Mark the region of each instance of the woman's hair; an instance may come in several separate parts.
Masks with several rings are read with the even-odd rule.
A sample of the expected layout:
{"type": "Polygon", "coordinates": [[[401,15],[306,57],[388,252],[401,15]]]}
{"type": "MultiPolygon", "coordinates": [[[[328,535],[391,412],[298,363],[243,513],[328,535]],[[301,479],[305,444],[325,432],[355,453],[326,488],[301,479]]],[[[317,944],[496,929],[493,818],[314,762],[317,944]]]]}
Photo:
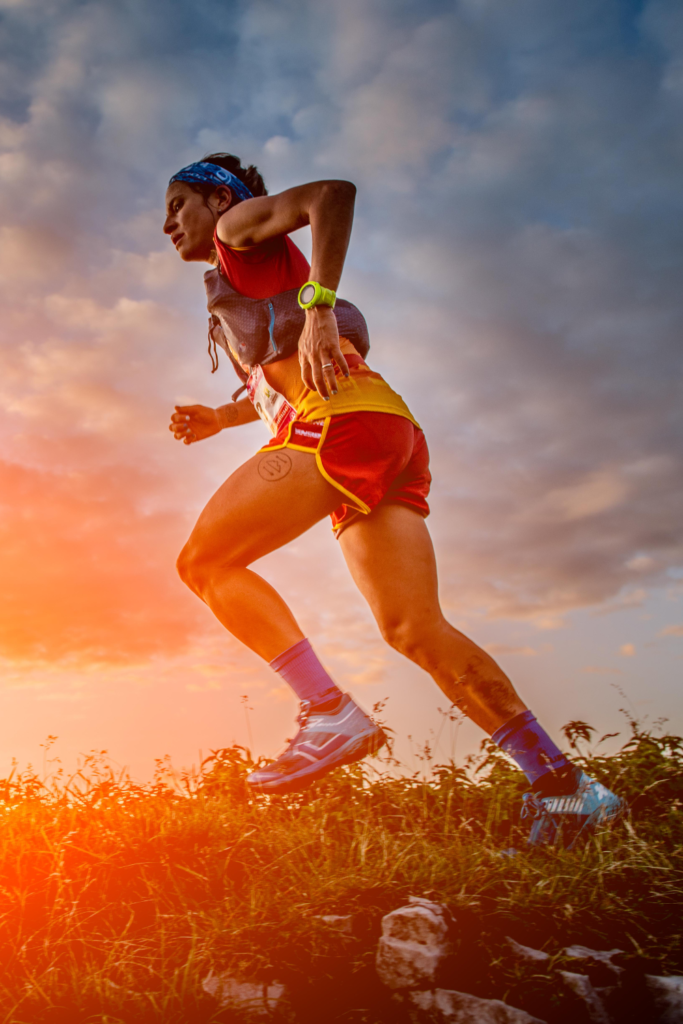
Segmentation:
{"type": "MultiPolygon", "coordinates": [[[[262,178],[255,165],[250,165],[246,168],[242,167],[240,159],[232,154],[224,153],[213,153],[202,157],[202,161],[215,164],[230,172],[246,185],[251,192],[253,196],[263,196],[268,194],[262,178]]],[[[210,183],[187,183],[189,188],[201,194],[206,201],[213,193],[217,186],[210,183]]],[[[233,204],[243,201],[233,193],[233,204]]]]}

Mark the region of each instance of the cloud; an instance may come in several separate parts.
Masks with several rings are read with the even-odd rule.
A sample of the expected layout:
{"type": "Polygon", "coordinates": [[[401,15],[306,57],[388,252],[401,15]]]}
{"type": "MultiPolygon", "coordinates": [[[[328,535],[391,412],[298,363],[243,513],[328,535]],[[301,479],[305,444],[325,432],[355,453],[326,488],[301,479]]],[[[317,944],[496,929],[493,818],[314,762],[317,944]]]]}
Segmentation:
{"type": "Polygon", "coordinates": [[[642,606],[648,596],[648,592],[641,588],[637,588],[633,589],[626,587],[612,599],[605,603],[593,613],[600,616],[622,611],[628,609],[642,606]]]}
{"type": "MultiPolygon", "coordinates": [[[[599,514],[619,505],[628,496],[628,487],[618,474],[607,470],[590,473],[582,480],[567,487],[558,488],[551,491],[545,496],[545,512],[552,518],[569,521],[599,514]]],[[[539,515],[536,509],[533,515],[539,515]]]]}
{"type": "Polygon", "coordinates": [[[500,643],[485,644],[485,648],[489,653],[497,655],[512,655],[535,656],[539,653],[536,649],[530,646],[517,646],[500,643]]]}
{"type": "MultiPolygon", "coordinates": [[[[180,452],[165,429],[168,410],[181,392],[218,405],[233,389],[228,367],[211,379],[205,354],[201,269],[180,264],[160,233],[164,186],[173,169],[213,148],[229,148],[260,165],[272,191],[322,175],[350,176],[359,184],[358,215],[341,290],[362,307],[372,328],[372,361],[404,395],[427,431],[434,465],[433,525],[445,603],[458,614],[529,619],[542,628],[558,628],[572,609],[620,610],[636,604],[683,558],[680,524],[682,489],[678,372],[681,320],[680,154],[674,144],[681,76],[679,21],[674,2],[651,0],[638,16],[580,1],[570,5],[482,3],[352,1],[344,5],[307,0],[119,5],[58,0],[50,5],[4,3],[6,57],[0,112],[0,420],[5,440],[2,548],[12,602],[2,644],[17,658],[44,650],[52,657],[145,658],[165,644],[178,652],[202,634],[208,613],[174,579],[174,555],[211,490],[264,440],[257,426],[180,452]]],[[[364,619],[351,649],[343,600],[330,599],[332,624],[304,602],[318,570],[297,562],[294,596],[324,635],[324,652],[341,674],[364,683],[383,678],[387,655],[364,619]]],[[[272,571],[292,580],[293,565],[283,553],[272,571]]],[[[319,556],[328,573],[338,557],[328,544],[319,556]]]]}
{"type": "Polygon", "coordinates": [[[666,627],[659,631],[658,635],[659,637],[670,636],[683,636],[683,624],[679,624],[677,625],[670,625],[666,627]]]}
{"type": "Polygon", "coordinates": [[[647,570],[653,567],[654,561],[650,556],[640,554],[634,556],[628,560],[625,564],[627,568],[633,571],[638,572],[647,570]]]}
{"type": "Polygon", "coordinates": [[[0,599],[0,655],[21,660],[69,659],[73,665],[85,662],[124,662],[184,649],[202,627],[198,610],[174,577],[174,557],[182,524],[175,515],[160,510],[144,513],[145,491],[154,491],[155,479],[131,468],[65,475],[0,462],[0,573],[4,582],[0,599]]]}
{"type": "Polygon", "coordinates": [[[594,674],[623,674],[621,670],[615,668],[604,666],[588,665],[581,669],[581,673],[594,674]]]}
{"type": "Polygon", "coordinates": [[[625,657],[634,657],[636,653],[636,648],[634,644],[630,643],[626,643],[619,648],[619,654],[625,657]]]}

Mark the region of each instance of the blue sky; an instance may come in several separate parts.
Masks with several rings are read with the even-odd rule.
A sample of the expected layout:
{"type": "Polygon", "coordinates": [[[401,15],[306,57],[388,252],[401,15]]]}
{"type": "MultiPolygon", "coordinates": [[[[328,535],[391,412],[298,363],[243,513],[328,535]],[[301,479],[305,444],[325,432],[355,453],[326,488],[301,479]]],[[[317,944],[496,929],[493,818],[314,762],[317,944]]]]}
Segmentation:
{"type": "MultiPolygon", "coordinates": [[[[170,408],[180,398],[221,405],[234,389],[228,366],[211,378],[205,352],[201,268],[182,265],[161,233],[164,188],[172,171],[214,149],[226,149],[259,166],[272,192],[318,177],[349,177],[359,188],[356,224],[340,292],[364,309],[372,335],[372,364],[403,394],[427,432],[434,462],[433,519],[444,602],[454,623],[495,652],[532,707],[555,729],[572,717],[613,732],[621,703],[615,681],[641,711],[683,729],[680,686],[683,631],[681,420],[681,335],[683,9],[671,0],[634,3],[543,0],[288,2],[89,2],[0,0],[0,293],[0,420],[3,430],[0,565],[5,580],[0,645],[5,668],[2,750],[27,760],[47,733],[59,734],[65,756],[102,746],[143,775],[160,753],[185,763],[203,749],[246,736],[240,695],[249,692],[257,744],[271,755],[291,725],[293,703],[261,664],[224,636],[174,577],[173,558],[210,492],[264,440],[258,424],[179,451],[165,428],[170,408]]],[[[293,549],[264,559],[263,571],[282,587],[327,664],[367,704],[388,695],[387,716],[402,735],[437,729],[444,700],[430,681],[384,648],[323,523],[293,549]]],[[[463,731],[465,748],[479,742],[477,730],[463,731]]]]}

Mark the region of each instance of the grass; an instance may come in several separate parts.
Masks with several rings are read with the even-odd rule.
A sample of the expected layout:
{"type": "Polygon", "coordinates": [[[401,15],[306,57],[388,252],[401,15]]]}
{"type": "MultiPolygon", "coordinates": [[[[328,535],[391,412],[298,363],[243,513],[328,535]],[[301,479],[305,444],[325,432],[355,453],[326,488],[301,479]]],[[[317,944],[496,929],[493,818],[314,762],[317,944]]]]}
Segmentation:
{"type": "Polygon", "coordinates": [[[447,985],[533,1009],[552,1003],[550,976],[537,970],[530,997],[529,973],[505,953],[504,935],[556,954],[572,941],[603,949],[617,947],[652,973],[683,973],[682,917],[683,847],[683,739],[643,730],[633,721],[629,741],[613,757],[582,752],[592,732],[583,722],[564,727],[567,739],[591,773],[623,795],[631,805],[631,818],[572,852],[550,849],[500,857],[500,850],[525,843],[517,824],[523,788],[519,773],[489,744],[466,767],[426,764],[427,777],[402,773],[392,760],[340,770],[306,794],[280,798],[249,798],[244,780],[253,763],[245,749],[235,747],[214,752],[196,775],[174,773],[167,761],[159,761],[154,782],[145,786],[113,771],[103,755],[91,755],[70,780],[59,772],[43,780],[30,770],[0,781],[0,1024],[152,1022],[206,1024],[234,1019],[201,991],[201,981],[211,970],[264,980],[279,979],[289,985],[297,1021],[323,1019],[311,1009],[331,984],[337,994],[324,1019],[367,1024],[399,1019],[382,1001],[372,967],[382,915],[416,894],[449,904],[464,936],[447,985]],[[353,937],[344,937],[320,918],[332,914],[353,915],[353,937]]]}

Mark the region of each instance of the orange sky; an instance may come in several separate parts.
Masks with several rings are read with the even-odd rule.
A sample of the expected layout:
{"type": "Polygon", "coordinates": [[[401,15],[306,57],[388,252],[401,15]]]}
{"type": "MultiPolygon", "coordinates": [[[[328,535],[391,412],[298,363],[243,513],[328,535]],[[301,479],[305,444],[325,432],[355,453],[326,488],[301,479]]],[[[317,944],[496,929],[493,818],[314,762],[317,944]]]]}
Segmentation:
{"type": "MultiPolygon", "coordinates": [[[[259,423],[188,448],[172,441],[167,418],[177,400],[223,404],[236,386],[229,366],[210,376],[200,267],[183,266],[162,234],[164,184],[175,169],[213,149],[229,148],[260,167],[272,192],[320,176],[349,177],[359,185],[357,218],[341,291],[362,308],[370,324],[372,364],[403,394],[427,432],[433,460],[432,520],[444,603],[453,622],[495,653],[536,712],[554,731],[570,718],[587,719],[605,732],[619,727],[620,687],[638,712],[683,728],[679,675],[683,653],[680,410],[680,172],[668,141],[674,129],[675,55],[664,4],[647,3],[626,34],[609,13],[575,16],[538,4],[510,25],[503,5],[402,4],[398,10],[367,0],[345,9],[302,1],[284,8],[273,0],[222,10],[148,0],[144,13],[97,0],[86,7],[64,0],[46,20],[35,4],[3,4],[8,70],[0,82],[0,656],[0,769],[40,757],[40,743],[52,733],[65,761],[101,747],[143,777],[165,752],[184,765],[212,746],[249,739],[242,694],[248,694],[250,726],[258,751],[273,755],[292,728],[295,702],[265,666],[224,634],[175,576],[174,560],[205,501],[222,480],[266,439],[259,423]]],[[[327,666],[368,706],[385,697],[402,756],[440,730],[445,699],[426,677],[385,648],[324,523],[309,536],[263,562],[262,571],[284,592],[327,666]]],[[[458,750],[474,749],[482,735],[465,725],[458,750]]],[[[440,757],[451,752],[442,732],[440,757]]]]}

